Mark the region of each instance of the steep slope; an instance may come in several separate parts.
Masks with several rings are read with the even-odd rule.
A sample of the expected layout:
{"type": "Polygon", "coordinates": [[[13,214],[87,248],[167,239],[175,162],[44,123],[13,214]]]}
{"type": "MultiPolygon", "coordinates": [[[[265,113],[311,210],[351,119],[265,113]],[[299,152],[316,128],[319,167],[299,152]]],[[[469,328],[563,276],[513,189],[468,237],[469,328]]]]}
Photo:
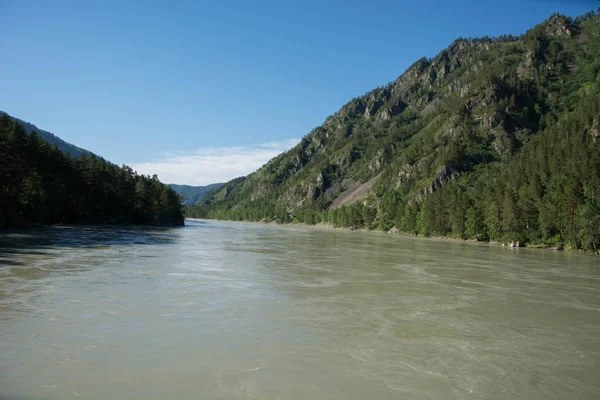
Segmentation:
{"type": "Polygon", "coordinates": [[[217,189],[224,184],[222,183],[217,183],[204,186],[195,186],[172,184],[168,184],[175,192],[182,196],[182,204],[186,206],[190,206],[194,205],[204,198],[206,194],[213,190],[217,189]]]}
{"type": "Polygon", "coordinates": [[[395,226],[399,230],[427,235],[448,235],[457,237],[555,244],[567,242],[574,247],[596,247],[600,188],[598,136],[600,84],[600,18],[592,12],[576,20],[556,14],[520,37],[505,36],[493,39],[458,39],[433,59],[420,59],[395,81],[352,100],[302,139],[296,147],[276,157],[252,175],[234,180],[208,195],[199,207],[188,209],[189,215],[213,218],[315,222],[326,221],[341,226],[389,229],[395,226]]]}
{"type": "Polygon", "coordinates": [[[0,115],[6,115],[15,121],[19,122],[19,123],[26,131],[29,135],[32,132],[36,132],[38,136],[51,145],[56,144],[59,150],[65,152],[74,157],[78,157],[82,154],[88,156],[92,154],[90,151],[83,149],[65,141],[60,138],[52,133],[41,129],[30,123],[17,118],[11,116],[7,113],[0,110],[0,115]]]}

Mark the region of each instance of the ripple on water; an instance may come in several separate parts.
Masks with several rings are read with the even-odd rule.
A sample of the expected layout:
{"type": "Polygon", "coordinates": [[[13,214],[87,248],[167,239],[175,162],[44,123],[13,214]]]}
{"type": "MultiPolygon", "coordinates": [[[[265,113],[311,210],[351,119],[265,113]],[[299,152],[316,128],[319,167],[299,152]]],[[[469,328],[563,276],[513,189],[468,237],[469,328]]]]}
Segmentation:
{"type": "Polygon", "coordinates": [[[600,399],[598,380],[600,360],[600,273],[597,258],[538,251],[512,251],[497,247],[447,243],[385,235],[229,223],[205,222],[174,230],[83,228],[58,228],[32,232],[25,235],[0,236],[0,362],[6,367],[0,375],[0,385],[18,398],[92,398],[194,398],[200,393],[207,398],[256,398],[489,399],[526,398],[537,399],[600,399]]]}

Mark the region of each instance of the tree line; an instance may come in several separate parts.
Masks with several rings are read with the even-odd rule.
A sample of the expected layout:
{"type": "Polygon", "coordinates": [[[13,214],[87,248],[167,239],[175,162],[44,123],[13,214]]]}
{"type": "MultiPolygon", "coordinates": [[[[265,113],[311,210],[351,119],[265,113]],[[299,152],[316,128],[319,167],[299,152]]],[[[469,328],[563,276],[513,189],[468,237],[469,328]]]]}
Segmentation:
{"type": "Polygon", "coordinates": [[[0,227],[19,227],[40,224],[105,224],[183,225],[182,205],[178,196],[171,188],[161,183],[155,175],[151,177],[138,174],[126,165],[120,167],[94,155],[85,155],[75,158],[44,141],[35,132],[27,133],[23,126],[4,114],[0,118],[0,227]]]}

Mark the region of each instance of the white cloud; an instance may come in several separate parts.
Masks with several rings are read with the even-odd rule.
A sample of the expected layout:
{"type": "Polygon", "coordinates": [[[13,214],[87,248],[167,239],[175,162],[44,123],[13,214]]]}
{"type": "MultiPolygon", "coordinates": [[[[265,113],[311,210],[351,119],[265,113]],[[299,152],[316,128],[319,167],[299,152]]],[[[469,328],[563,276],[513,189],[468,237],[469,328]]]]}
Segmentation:
{"type": "Polygon", "coordinates": [[[140,174],[149,175],[157,174],[161,182],[194,185],[205,185],[220,182],[226,182],[236,177],[243,176],[255,171],[276,155],[291,148],[298,143],[300,139],[289,139],[279,142],[272,142],[259,145],[230,147],[202,148],[189,152],[167,153],[161,158],[156,160],[132,165],[131,167],[140,174]]]}

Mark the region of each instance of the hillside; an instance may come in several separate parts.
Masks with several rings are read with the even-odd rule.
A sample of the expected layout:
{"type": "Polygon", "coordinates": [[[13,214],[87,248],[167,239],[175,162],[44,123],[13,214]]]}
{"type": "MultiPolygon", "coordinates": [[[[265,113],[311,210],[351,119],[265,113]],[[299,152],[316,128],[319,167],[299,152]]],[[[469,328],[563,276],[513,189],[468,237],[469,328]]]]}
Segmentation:
{"type": "Polygon", "coordinates": [[[212,218],[317,223],[322,221],[345,227],[403,231],[420,234],[522,243],[537,243],[596,249],[600,220],[600,151],[597,139],[600,119],[600,18],[591,12],[575,20],[556,14],[519,37],[505,36],[496,38],[458,39],[433,59],[419,59],[395,81],[352,100],[303,138],[297,146],[273,159],[253,174],[233,180],[207,195],[200,205],[186,210],[189,216],[212,218]]]}
{"type": "Polygon", "coordinates": [[[140,175],[127,166],[120,167],[90,153],[86,152],[74,157],[45,141],[34,132],[30,133],[15,119],[4,114],[0,116],[0,228],[12,228],[61,223],[78,224],[105,224],[184,225],[182,206],[176,193],[157,179],[156,175],[152,177],[140,175]]]}
{"type": "Polygon", "coordinates": [[[172,184],[168,184],[175,192],[182,196],[182,204],[186,206],[190,206],[194,205],[204,198],[206,194],[213,190],[217,189],[224,184],[222,183],[217,183],[204,186],[195,186],[172,184]]]}
{"type": "Polygon", "coordinates": [[[39,137],[51,145],[56,144],[59,150],[65,152],[74,157],[78,157],[82,154],[88,156],[92,154],[90,151],[80,148],[74,145],[63,140],[57,136],[50,132],[40,129],[36,126],[30,123],[17,118],[11,116],[7,113],[0,110],[0,116],[6,115],[13,120],[18,122],[25,130],[29,134],[35,131],[39,137]]]}

